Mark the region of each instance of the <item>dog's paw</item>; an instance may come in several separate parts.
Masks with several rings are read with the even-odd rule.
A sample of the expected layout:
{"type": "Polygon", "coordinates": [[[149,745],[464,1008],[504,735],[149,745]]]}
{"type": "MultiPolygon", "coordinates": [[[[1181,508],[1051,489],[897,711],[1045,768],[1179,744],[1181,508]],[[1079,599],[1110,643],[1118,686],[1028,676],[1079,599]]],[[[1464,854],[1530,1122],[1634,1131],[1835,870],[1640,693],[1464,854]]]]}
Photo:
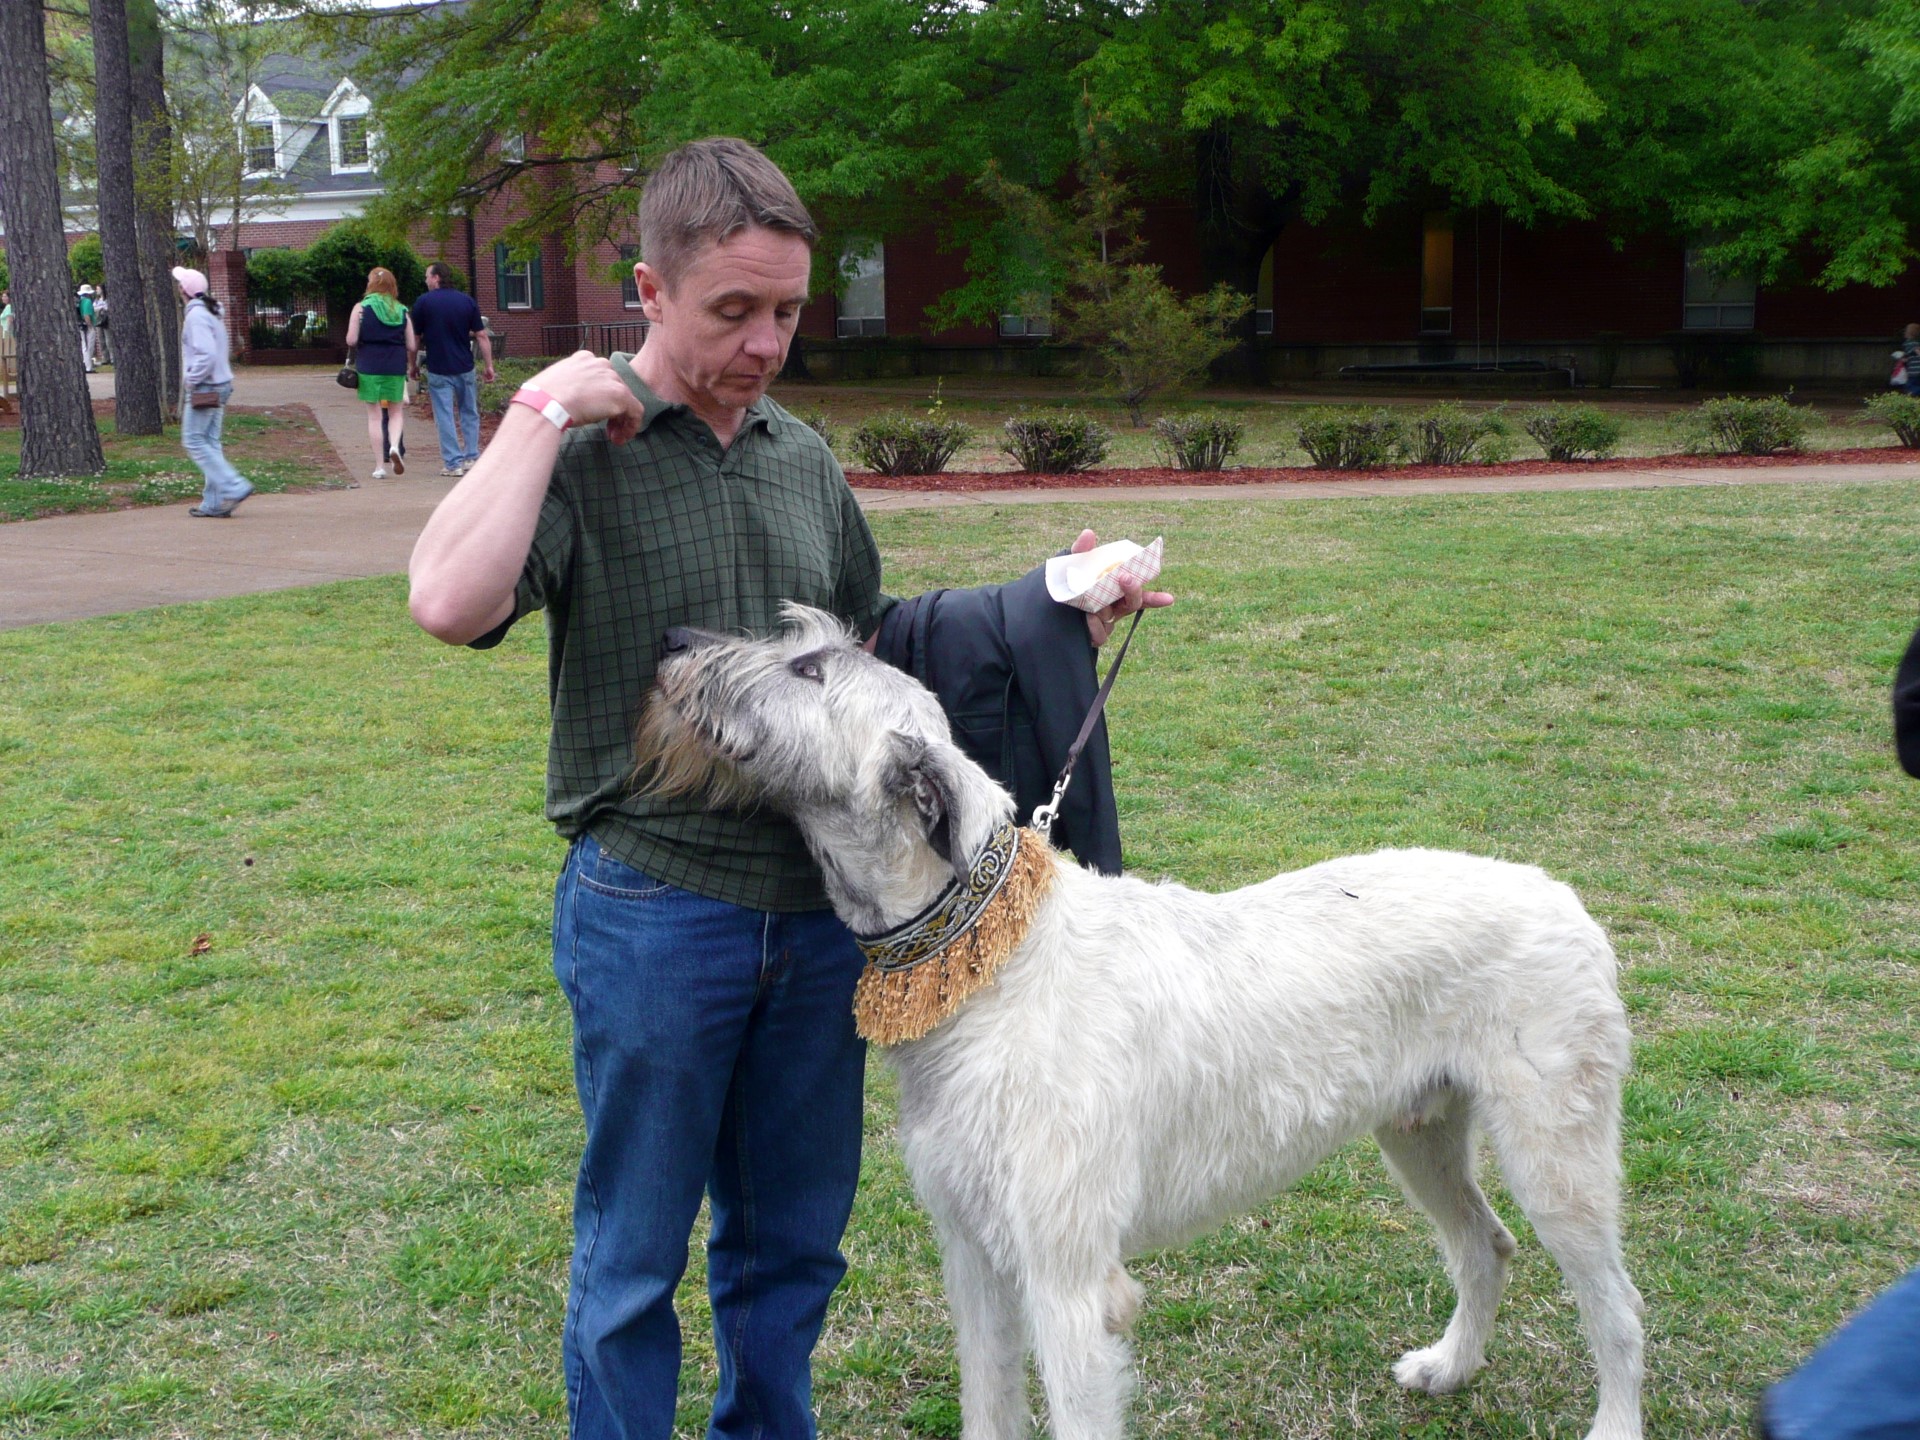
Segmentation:
{"type": "Polygon", "coordinates": [[[1403,1388],[1433,1395],[1449,1394],[1463,1387],[1481,1367],[1481,1361],[1465,1362],[1443,1343],[1404,1354],[1393,1368],[1394,1379],[1403,1388]]]}

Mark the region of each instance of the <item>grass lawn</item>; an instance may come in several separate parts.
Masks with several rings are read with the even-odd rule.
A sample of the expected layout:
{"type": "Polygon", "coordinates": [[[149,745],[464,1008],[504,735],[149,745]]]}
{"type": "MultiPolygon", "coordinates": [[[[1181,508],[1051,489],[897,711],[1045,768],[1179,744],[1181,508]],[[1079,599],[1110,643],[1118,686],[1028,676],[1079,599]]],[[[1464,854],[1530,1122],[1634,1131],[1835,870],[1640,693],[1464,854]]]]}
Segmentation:
{"type": "MultiPolygon", "coordinates": [[[[143,505],[197,501],[204,489],[203,476],[181,447],[178,427],[170,424],[161,436],[123,437],[114,431],[110,417],[101,417],[100,428],[107,469],[98,477],[27,481],[17,478],[22,434],[17,426],[0,429],[0,522],[143,505]]],[[[230,408],[223,423],[223,450],[259,493],[344,486],[346,480],[334,452],[305,406],[268,409],[230,408]]]]}
{"type": "MultiPolygon", "coordinates": [[[[538,623],[486,656],[442,649],[410,630],[398,580],[377,580],[0,634],[0,1369],[0,1435],[128,1437],[562,1436],[558,1342],[577,1140],[565,1009],[547,968],[548,905],[560,848],[540,821],[545,662],[538,623]]],[[[1102,535],[1165,536],[1176,608],[1146,622],[1112,706],[1123,823],[1134,870],[1222,888],[1350,850],[1426,843],[1538,862],[1575,885],[1617,941],[1637,1041],[1627,1106],[1628,1262],[1648,1301],[1650,1435],[1741,1437],[1756,1389],[1920,1257],[1919,790],[1891,761],[1887,685],[1917,610],[1920,489],[1890,484],[1100,507],[1102,535]]],[[[1451,1297],[1424,1223],[1403,1204],[1369,1142],[1338,1153],[1289,1194],[1185,1250],[1143,1259],[1136,1434],[1155,1437],[1577,1437],[1593,1409],[1591,1376],[1571,1300],[1502,1191],[1493,1196],[1522,1243],[1487,1372],[1455,1398],[1402,1395],[1387,1367],[1443,1328],[1451,1297]]],[[[882,1063],[870,1068],[868,1169],[847,1246],[852,1265],[816,1366],[824,1435],[887,1439],[957,1434],[956,1379],[933,1245],[890,1138],[893,1087],[882,1063]]],[[[894,590],[1012,575],[1074,532],[1084,509],[1014,506],[878,516],[894,590]]],[[[687,1290],[682,1434],[702,1434],[713,1371],[696,1244],[687,1290]]]]}

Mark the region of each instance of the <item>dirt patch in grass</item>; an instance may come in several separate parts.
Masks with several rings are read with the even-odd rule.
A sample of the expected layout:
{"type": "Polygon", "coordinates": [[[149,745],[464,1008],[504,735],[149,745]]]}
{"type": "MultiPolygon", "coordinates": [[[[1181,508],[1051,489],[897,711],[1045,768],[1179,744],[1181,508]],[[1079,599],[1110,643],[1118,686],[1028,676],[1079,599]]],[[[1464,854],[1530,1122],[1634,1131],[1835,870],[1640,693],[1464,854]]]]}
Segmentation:
{"type": "Polygon", "coordinates": [[[850,482],[862,488],[919,491],[968,491],[1168,485],[1227,486],[1336,480],[1489,477],[1512,474],[1580,475],[1604,471],[1643,471],[1653,469],[1736,469],[1821,464],[1886,463],[1920,463],[1920,450],[1894,446],[1811,451],[1762,457],[1678,454],[1578,462],[1527,460],[1475,465],[1402,465],[1369,470],[1333,470],[1308,467],[1246,467],[1214,472],[1193,472],[1164,467],[1102,468],[1076,474],[1047,475],[1024,472],[959,472],[913,476],[883,476],[857,471],[848,472],[850,482]]]}

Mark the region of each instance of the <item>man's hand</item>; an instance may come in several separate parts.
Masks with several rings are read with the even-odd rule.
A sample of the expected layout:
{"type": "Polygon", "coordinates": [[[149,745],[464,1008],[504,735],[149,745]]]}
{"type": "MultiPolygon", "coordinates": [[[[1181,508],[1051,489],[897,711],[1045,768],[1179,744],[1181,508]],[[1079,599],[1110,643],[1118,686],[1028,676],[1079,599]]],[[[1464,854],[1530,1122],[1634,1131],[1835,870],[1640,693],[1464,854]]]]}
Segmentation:
{"type": "MultiPolygon", "coordinates": [[[[1122,594],[1119,600],[1097,612],[1087,612],[1087,622],[1092,644],[1096,647],[1103,646],[1121,619],[1145,608],[1159,608],[1172,605],[1175,597],[1169,592],[1146,591],[1139,581],[1123,576],[1120,580],[1122,594]]],[[[1099,543],[1095,530],[1084,529],[1069,549],[1071,553],[1080,554],[1096,548],[1099,543]]]]}
{"type": "Polygon", "coordinates": [[[496,379],[496,373],[494,365],[489,361],[484,367],[482,374],[482,378],[485,383],[493,383],[496,379]]]}
{"type": "Polygon", "coordinates": [[[644,407],[622,380],[609,361],[583,349],[537,373],[525,384],[553,396],[568,412],[576,426],[605,421],[610,441],[620,445],[636,435],[644,419],[644,407]]]}

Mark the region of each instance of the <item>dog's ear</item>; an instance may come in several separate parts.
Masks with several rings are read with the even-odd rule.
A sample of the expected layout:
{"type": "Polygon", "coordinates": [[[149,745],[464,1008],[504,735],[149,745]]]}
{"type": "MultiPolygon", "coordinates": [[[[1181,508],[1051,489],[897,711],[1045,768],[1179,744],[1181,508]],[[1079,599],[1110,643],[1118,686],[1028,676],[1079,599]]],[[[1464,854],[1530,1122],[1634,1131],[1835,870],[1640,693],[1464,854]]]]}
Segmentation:
{"type": "Polygon", "coordinates": [[[889,776],[889,792],[911,800],[923,835],[930,847],[959,872],[954,855],[954,838],[958,828],[953,806],[958,792],[942,749],[919,736],[896,732],[892,737],[895,761],[889,776]]]}

